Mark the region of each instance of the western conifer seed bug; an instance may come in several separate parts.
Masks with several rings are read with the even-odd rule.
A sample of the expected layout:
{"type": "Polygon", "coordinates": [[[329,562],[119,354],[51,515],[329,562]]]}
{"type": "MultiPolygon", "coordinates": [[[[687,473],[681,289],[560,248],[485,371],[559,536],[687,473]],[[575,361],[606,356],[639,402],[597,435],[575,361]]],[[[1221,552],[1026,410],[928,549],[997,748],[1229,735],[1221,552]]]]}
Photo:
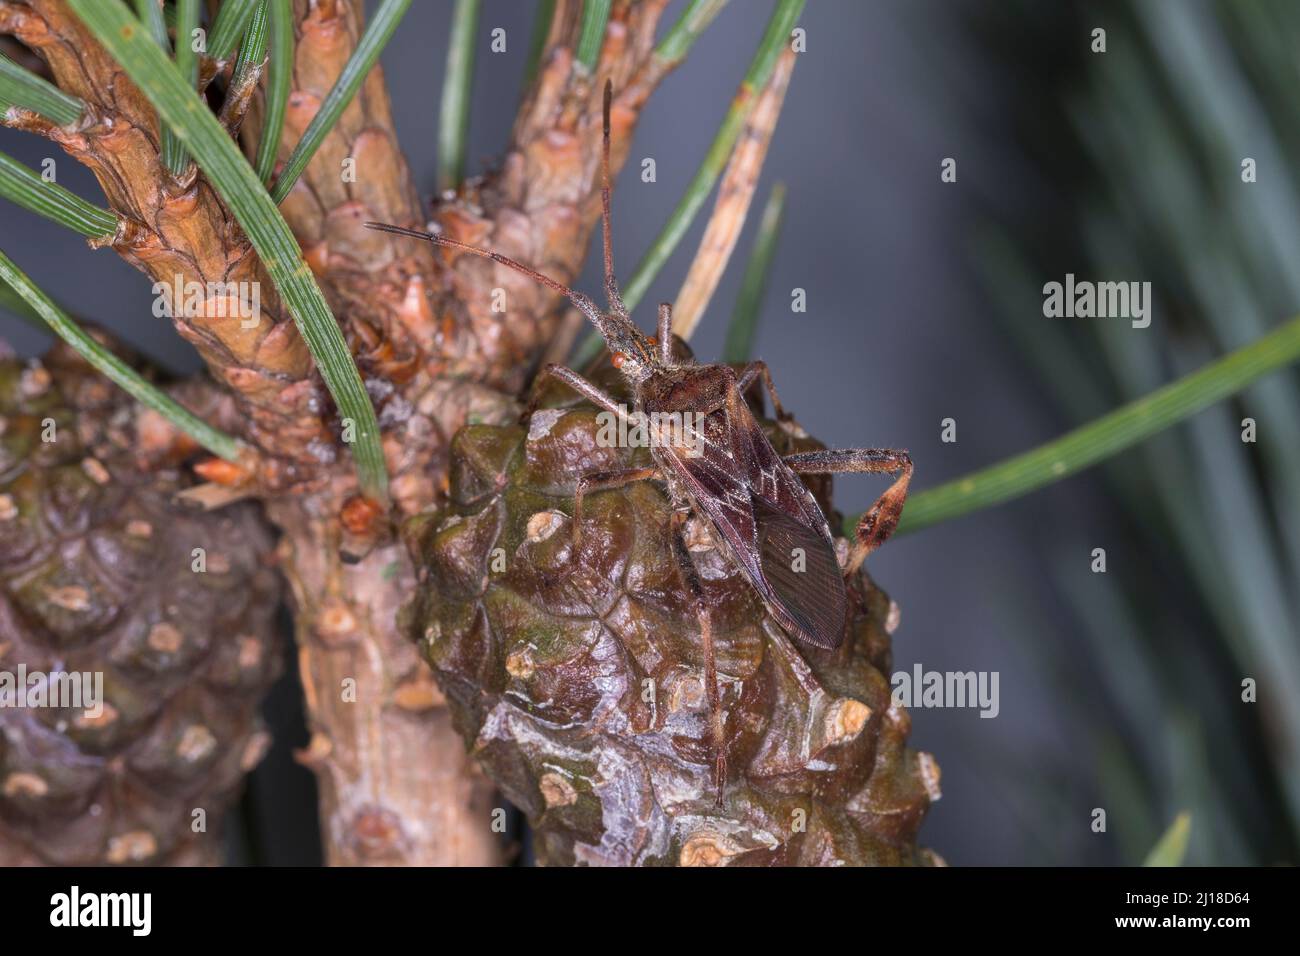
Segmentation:
{"type": "MultiPolygon", "coordinates": [[[[740,373],[724,364],[697,364],[674,355],[670,304],[660,304],[656,338],[648,338],[630,321],[612,267],[609,170],[611,85],[604,88],[602,164],[602,228],[605,290],[609,310],[603,313],[590,298],[500,254],[436,234],[380,223],[366,223],[371,228],[424,240],[492,260],[528,276],[567,298],[603,334],[615,366],[631,385],[635,408],[646,415],[676,413],[680,419],[697,422],[690,445],[651,441],[652,467],[582,475],[576,483],[573,520],[574,555],[581,532],[583,496],[648,478],[665,481],[673,505],[672,536],[675,557],[699,618],[715,760],[714,783],[719,804],[723,798],[726,780],[726,744],[710,624],[703,589],[683,537],[684,524],[692,512],[707,519],[716,543],[752,586],[768,610],[796,642],[829,650],[841,645],[849,615],[846,579],[896,528],[907,494],[913,466],[906,451],[883,449],[827,450],[779,456],[754,418],[742,395],[760,379],[779,421],[788,421],[764,361],[752,361],[740,373]],[[839,565],[830,528],[817,502],[798,474],[893,473],[898,477],[862,517],[844,568],[839,565]]],[[[533,386],[548,376],[557,378],[599,407],[626,420],[628,410],[570,368],[552,364],[541,369],[533,386]]]]}

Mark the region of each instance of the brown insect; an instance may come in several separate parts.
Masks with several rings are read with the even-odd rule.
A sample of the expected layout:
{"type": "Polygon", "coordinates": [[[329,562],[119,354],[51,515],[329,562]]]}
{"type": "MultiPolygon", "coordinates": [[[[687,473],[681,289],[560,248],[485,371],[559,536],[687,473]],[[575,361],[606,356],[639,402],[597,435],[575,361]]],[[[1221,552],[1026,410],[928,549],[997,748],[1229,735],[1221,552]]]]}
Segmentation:
{"type": "MultiPolygon", "coordinates": [[[[720,802],[726,778],[725,744],[712,637],[702,586],[681,532],[691,512],[706,518],[720,547],[757,592],[770,613],[798,643],[831,650],[842,644],[848,615],[846,579],[894,531],[903,507],[913,467],[907,452],[884,449],[825,450],[779,457],[742,398],[752,383],[761,379],[779,420],[787,420],[764,361],[753,361],[740,372],[724,364],[698,364],[674,355],[670,304],[659,305],[657,336],[649,339],[633,324],[623,302],[612,269],[609,170],[611,86],[605,84],[602,171],[604,282],[609,311],[603,313],[590,298],[502,255],[435,234],[379,223],[366,223],[371,228],[417,238],[493,260],[526,275],[566,297],[597,327],[610,349],[614,365],[632,387],[634,410],[651,420],[681,421],[687,413],[694,423],[687,440],[651,442],[652,467],[582,475],[576,484],[573,521],[574,555],[581,535],[583,496],[648,478],[665,481],[673,506],[673,545],[685,584],[691,592],[700,621],[715,754],[715,783],[720,802]],[[861,519],[845,567],[840,567],[827,519],[798,474],[887,473],[899,475],[861,519]]],[[[549,375],[559,379],[594,404],[626,421],[632,413],[570,368],[552,364],[542,368],[533,386],[549,375]]]]}

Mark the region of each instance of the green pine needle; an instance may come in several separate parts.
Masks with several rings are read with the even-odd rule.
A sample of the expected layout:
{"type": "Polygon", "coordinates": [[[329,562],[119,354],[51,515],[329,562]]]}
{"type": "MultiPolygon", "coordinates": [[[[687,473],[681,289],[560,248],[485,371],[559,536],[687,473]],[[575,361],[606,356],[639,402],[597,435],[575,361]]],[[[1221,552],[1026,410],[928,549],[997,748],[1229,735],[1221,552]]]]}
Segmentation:
{"type": "MultiPolygon", "coordinates": [[[[156,0],[135,0],[137,16],[146,27],[156,43],[165,54],[170,56],[171,48],[162,5],[156,0]]],[[[175,133],[168,127],[164,126],[161,156],[163,164],[174,176],[179,175],[184,170],[186,163],[185,151],[175,133]]]]}
{"type": "Polygon", "coordinates": [[[77,15],[83,20],[151,102],[164,121],[172,125],[208,179],[239,222],[271,276],[338,407],[341,418],[352,420],[355,434],[354,453],[362,492],[378,501],[388,502],[387,475],[375,413],[345,340],[289,228],[254,173],[221,124],[122,5],[91,0],[67,0],[77,15]]]}
{"type": "Polygon", "coordinates": [[[269,0],[271,53],[268,68],[265,115],[255,163],[256,174],[263,185],[269,185],[273,173],[293,79],[294,51],[294,26],[291,0],[269,0]]]}
{"type": "MultiPolygon", "coordinates": [[[[176,0],[176,37],[175,60],[177,69],[192,87],[197,86],[199,59],[194,47],[193,32],[197,29],[199,21],[199,0],[176,0]]],[[[171,130],[166,130],[163,145],[163,162],[175,177],[181,175],[190,162],[188,156],[171,130]]]]}
{"type": "Polygon", "coordinates": [[[411,0],[383,0],[333,87],[292,153],[272,190],[272,198],[277,205],[286,197],[352,99],[410,6],[411,0]]]}
{"type": "Polygon", "coordinates": [[[225,60],[234,52],[261,0],[224,0],[218,12],[207,43],[207,54],[215,60],[225,60]]]}
{"type": "Polygon", "coordinates": [[[726,5],[727,0],[693,0],[657,46],[654,55],[668,67],[675,66],[684,60],[693,45],[726,5]]]}
{"type": "Polygon", "coordinates": [[[578,62],[589,71],[594,70],[604,38],[611,7],[611,0],[584,0],[581,18],[580,30],[576,56],[578,62]]]}
{"type": "Polygon", "coordinates": [[[1178,814],[1170,826],[1150,852],[1142,864],[1145,867],[1177,867],[1181,865],[1185,857],[1189,840],[1191,823],[1191,814],[1187,810],[1178,814]]]}
{"type": "MultiPolygon", "coordinates": [[[[655,278],[691,226],[722,172],[760,90],[768,81],[780,52],[790,41],[791,32],[804,6],[805,0],[779,0],[769,20],[767,28],[741,85],[701,164],[668,220],[637,267],[623,290],[624,303],[630,311],[641,301],[655,278]]],[[[591,333],[575,353],[574,364],[580,367],[598,355],[603,343],[598,333],[591,333]]]]}
{"type": "Polygon", "coordinates": [[[6,57],[0,53],[0,103],[6,107],[17,107],[29,110],[60,126],[69,126],[77,122],[84,113],[85,105],[79,98],[70,95],[6,57]]]}
{"type": "Polygon", "coordinates": [[[784,184],[776,183],[763,210],[756,239],[742,279],[742,284],[727,331],[722,361],[729,363],[748,362],[752,356],[758,316],[783,219],[786,190],[784,184]]]}
{"type": "Polygon", "coordinates": [[[14,290],[33,312],[39,315],[54,333],[66,342],[95,368],[145,406],[156,411],[212,453],[231,461],[239,461],[243,446],[238,440],[216,429],[196,416],[148,381],[82,329],[43,293],[28,276],[0,250],[0,279],[14,290]]]}
{"type": "Polygon", "coordinates": [[[475,47],[481,0],[457,0],[453,14],[439,117],[438,148],[438,188],[440,192],[457,189],[463,180],[469,123],[469,112],[475,56],[475,47]]]}
{"type": "Polygon", "coordinates": [[[54,182],[47,181],[34,171],[5,154],[0,152],[0,195],[20,206],[90,238],[100,238],[111,235],[116,231],[117,219],[113,214],[88,202],[54,182]]]}
{"type": "MultiPolygon", "coordinates": [[[[916,531],[1023,495],[1113,456],[1218,401],[1232,395],[1268,373],[1300,359],[1300,317],[1294,317],[1269,334],[1149,394],[1037,448],[980,471],[909,497],[898,530],[899,534],[916,531]]],[[[845,521],[846,534],[852,535],[860,516],[845,521]]]]}
{"type": "Polygon", "coordinates": [[[523,84],[525,89],[532,85],[537,75],[543,50],[550,31],[555,12],[556,0],[539,0],[536,9],[528,57],[526,63],[523,84]]]}
{"type": "Polygon", "coordinates": [[[0,307],[33,328],[43,332],[48,332],[49,328],[39,313],[6,282],[0,282],[0,307]]]}
{"type": "Polygon", "coordinates": [[[258,6],[250,22],[236,59],[232,77],[231,90],[239,90],[248,80],[249,74],[260,67],[265,56],[268,36],[268,22],[269,18],[267,1],[263,0],[258,6]]]}

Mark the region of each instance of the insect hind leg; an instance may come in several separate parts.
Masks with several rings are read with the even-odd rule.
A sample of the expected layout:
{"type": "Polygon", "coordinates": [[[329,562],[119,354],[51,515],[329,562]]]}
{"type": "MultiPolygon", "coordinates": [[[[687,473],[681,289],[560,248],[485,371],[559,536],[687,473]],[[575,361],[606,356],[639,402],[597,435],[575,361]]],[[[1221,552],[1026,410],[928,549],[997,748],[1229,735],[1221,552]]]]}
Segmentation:
{"type": "Polygon", "coordinates": [[[887,449],[843,449],[793,454],[782,459],[792,470],[800,474],[872,473],[898,474],[897,478],[864,514],[856,529],[855,541],[845,568],[846,575],[854,573],[866,557],[890,537],[898,524],[906,499],[914,466],[907,451],[887,449]]]}
{"type": "Polygon", "coordinates": [[[682,534],[684,524],[690,511],[679,510],[674,512],[671,524],[672,545],[682,579],[692,597],[700,627],[705,669],[705,688],[709,706],[710,732],[714,754],[714,768],[713,781],[716,806],[722,806],[727,776],[726,742],[710,617],[705,603],[703,588],[682,534]]]}

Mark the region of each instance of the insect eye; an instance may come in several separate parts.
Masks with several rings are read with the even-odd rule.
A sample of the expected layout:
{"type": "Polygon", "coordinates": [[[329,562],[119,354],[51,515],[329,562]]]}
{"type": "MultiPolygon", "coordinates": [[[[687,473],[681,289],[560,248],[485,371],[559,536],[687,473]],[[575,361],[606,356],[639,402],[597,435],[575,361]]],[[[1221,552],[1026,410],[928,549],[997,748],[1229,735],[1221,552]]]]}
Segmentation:
{"type": "Polygon", "coordinates": [[[657,336],[650,336],[647,340],[649,345],[654,346],[658,344],[657,336]]]}
{"type": "Polygon", "coordinates": [[[628,358],[624,352],[614,352],[611,357],[611,362],[614,368],[617,369],[621,368],[628,358]]]}

